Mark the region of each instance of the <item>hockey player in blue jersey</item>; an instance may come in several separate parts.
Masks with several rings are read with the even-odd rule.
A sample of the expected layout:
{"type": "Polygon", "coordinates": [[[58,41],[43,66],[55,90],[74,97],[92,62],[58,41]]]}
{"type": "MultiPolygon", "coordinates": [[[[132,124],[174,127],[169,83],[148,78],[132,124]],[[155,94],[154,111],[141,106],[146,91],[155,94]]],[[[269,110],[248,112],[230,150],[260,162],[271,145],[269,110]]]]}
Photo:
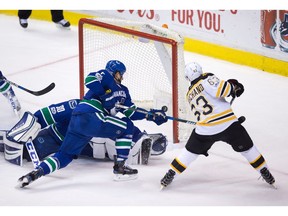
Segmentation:
{"type": "Polygon", "coordinates": [[[7,99],[11,105],[14,111],[17,115],[21,108],[21,106],[17,98],[11,85],[7,80],[0,70],[0,91],[7,99]]]}
{"type": "MultiPolygon", "coordinates": [[[[22,166],[23,160],[31,161],[31,156],[23,144],[23,140],[26,141],[28,137],[32,137],[35,151],[41,161],[52,154],[58,151],[65,136],[72,113],[75,108],[80,101],[80,99],[72,99],[70,100],[48,106],[37,111],[33,114],[29,112],[25,112],[22,117],[10,131],[0,131],[0,152],[4,152],[5,159],[10,163],[22,166]],[[17,140],[14,135],[19,129],[23,132],[17,140]],[[24,125],[28,125],[26,129],[22,126],[24,122],[24,125]],[[30,122],[26,122],[29,117],[30,122]]],[[[162,133],[149,134],[139,131],[141,130],[134,125],[132,141],[132,147],[127,162],[129,164],[142,164],[147,165],[150,157],[160,155],[165,152],[167,144],[167,139],[162,133]]],[[[80,156],[88,157],[98,159],[107,159],[113,160],[113,156],[116,154],[115,147],[115,140],[98,137],[93,137],[80,153],[80,156]]]]}
{"type": "Polygon", "coordinates": [[[147,115],[139,112],[131,111],[131,109],[118,109],[116,105],[118,103],[132,108],[137,107],[132,101],[127,87],[121,84],[126,68],[122,62],[116,60],[112,60],[107,63],[106,68],[89,74],[85,80],[85,85],[89,90],[82,101],[77,105],[72,114],[66,135],[58,152],[44,160],[35,170],[19,178],[20,187],[24,187],[42,176],[47,175],[59,169],[66,167],[73,159],[79,155],[87,143],[94,137],[101,137],[115,139],[116,153],[115,162],[113,167],[113,171],[115,175],[115,180],[136,179],[138,170],[131,168],[125,164],[131,147],[133,130],[134,126],[132,120],[140,120],[145,118],[149,121],[154,121],[158,126],[168,121],[165,113],[161,110],[157,110],[151,109],[147,115]],[[119,112],[123,113],[126,117],[121,117],[115,116],[119,112]]]}

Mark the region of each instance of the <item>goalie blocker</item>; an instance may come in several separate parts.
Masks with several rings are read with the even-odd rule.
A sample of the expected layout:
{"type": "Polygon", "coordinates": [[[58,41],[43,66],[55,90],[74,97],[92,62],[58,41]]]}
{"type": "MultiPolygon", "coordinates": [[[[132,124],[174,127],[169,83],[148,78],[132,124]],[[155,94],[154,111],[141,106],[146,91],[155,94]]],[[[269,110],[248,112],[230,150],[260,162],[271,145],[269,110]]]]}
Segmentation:
{"type": "MultiPolygon", "coordinates": [[[[38,162],[51,154],[58,151],[61,143],[58,139],[58,141],[53,138],[53,133],[51,133],[52,128],[45,128],[39,132],[40,126],[37,122],[35,117],[31,113],[27,112],[23,116],[19,122],[9,131],[0,131],[0,151],[4,152],[5,159],[11,163],[22,166],[24,158],[25,160],[32,161],[35,167],[40,163],[38,162]],[[25,143],[26,148],[23,147],[25,143]]],[[[162,133],[148,134],[145,132],[141,132],[134,140],[127,162],[127,164],[142,164],[147,165],[151,155],[155,156],[163,154],[166,150],[167,144],[167,139],[162,133]]],[[[81,155],[91,157],[98,159],[109,159],[113,160],[113,157],[116,153],[114,140],[102,138],[92,138],[88,145],[82,150],[81,155]]]]}
{"type": "MultiPolygon", "coordinates": [[[[37,135],[41,127],[37,120],[31,112],[25,112],[22,117],[19,121],[11,130],[7,131],[0,131],[3,142],[3,146],[0,150],[3,149],[4,153],[5,160],[18,165],[22,166],[23,160],[23,156],[24,144],[26,146],[30,159],[33,163],[35,168],[39,163],[39,159],[36,151],[32,141],[37,135]]],[[[1,138],[0,141],[1,143],[1,138]]]]}

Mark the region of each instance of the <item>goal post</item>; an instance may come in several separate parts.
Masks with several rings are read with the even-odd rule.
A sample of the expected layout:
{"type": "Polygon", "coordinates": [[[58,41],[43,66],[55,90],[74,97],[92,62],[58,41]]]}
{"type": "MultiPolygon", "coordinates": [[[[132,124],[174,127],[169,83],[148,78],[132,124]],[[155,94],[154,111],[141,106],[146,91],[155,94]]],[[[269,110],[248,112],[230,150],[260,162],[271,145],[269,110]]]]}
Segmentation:
{"type": "MultiPolygon", "coordinates": [[[[141,22],[109,18],[101,18],[91,19],[83,18],[79,20],[79,67],[80,71],[79,75],[80,95],[81,99],[85,92],[84,79],[87,74],[93,71],[97,71],[104,68],[109,60],[116,59],[121,61],[126,65],[127,71],[124,76],[123,84],[128,87],[133,101],[137,106],[147,108],[159,108],[163,105],[167,106],[170,114],[177,118],[187,118],[187,108],[185,104],[185,97],[188,87],[188,83],[184,81],[184,53],[183,48],[184,40],[178,33],[168,29],[154,25],[141,22]]],[[[173,120],[173,142],[177,143],[187,138],[187,131],[184,124],[173,120]]]]}

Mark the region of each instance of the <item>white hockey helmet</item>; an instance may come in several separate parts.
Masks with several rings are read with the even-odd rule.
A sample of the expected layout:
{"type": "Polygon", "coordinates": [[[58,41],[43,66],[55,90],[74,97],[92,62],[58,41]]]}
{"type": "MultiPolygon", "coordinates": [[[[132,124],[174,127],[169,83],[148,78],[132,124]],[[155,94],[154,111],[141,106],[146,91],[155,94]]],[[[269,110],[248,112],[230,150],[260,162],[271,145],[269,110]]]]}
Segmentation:
{"type": "Polygon", "coordinates": [[[193,81],[202,75],[203,71],[202,73],[202,68],[198,63],[194,62],[189,62],[191,63],[186,64],[185,69],[185,77],[188,81],[192,82],[193,81]]]}

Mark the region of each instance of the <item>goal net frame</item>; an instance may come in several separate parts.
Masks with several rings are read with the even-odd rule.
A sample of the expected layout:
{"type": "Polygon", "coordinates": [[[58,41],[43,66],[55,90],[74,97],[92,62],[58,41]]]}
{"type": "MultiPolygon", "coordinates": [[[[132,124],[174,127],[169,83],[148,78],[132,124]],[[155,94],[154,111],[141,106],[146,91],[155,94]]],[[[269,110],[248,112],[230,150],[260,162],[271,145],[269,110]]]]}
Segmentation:
{"type": "MultiPolygon", "coordinates": [[[[83,98],[85,91],[84,78],[85,80],[84,65],[84,56],[85,58],[84,51],[84,25],[90,25],[95,26],[106,29],[121,33],[129,34],[136,37],[142,38],[146,38],[146,39],[155,41],[170,45],[172,50],[171,56],[172,58],[172,113],[173,117],[178,118],[179,116],[178,109],[179,105],[178,98],[178,50],[177,48],[178,42],[172,39],[163,37],[149,33],[138,31],[140,30],[129,29],[124,27],[101,21],[95,19],[81,18],[78,25],[79,53],[79,78],[80,94],[80,98],[83,98]]],[[[173,121],[173,143],[179,143],[179,121],[173,121]]],[[[185,92],[182,93],[184,96],[185,92]]]]}

